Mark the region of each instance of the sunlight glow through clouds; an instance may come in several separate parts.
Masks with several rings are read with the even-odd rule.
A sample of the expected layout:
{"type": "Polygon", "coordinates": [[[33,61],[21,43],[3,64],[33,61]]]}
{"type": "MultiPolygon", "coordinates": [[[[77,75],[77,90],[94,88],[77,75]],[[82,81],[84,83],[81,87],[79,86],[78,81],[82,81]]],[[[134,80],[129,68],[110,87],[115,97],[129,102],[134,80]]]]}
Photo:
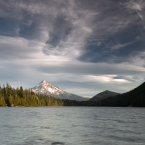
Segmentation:
{"type": "Polygon", "coordinates": [[[78,0],[53,0],[23,1],[0,0],[0,76],[1,84],[8,82],[13,86],[20,85],[16,82],[20,82],[26,88],[35,86],[44,79],[66,91],[71,91],[76,94],[83,96],[91,96],[100,91],[108,90],[118,92],[124,92],[144,82],[145,66],[145,37],[144,29],[145,1],[141,0],[115,1],[110,1],[104,0],[98,1],[78,0]]]}

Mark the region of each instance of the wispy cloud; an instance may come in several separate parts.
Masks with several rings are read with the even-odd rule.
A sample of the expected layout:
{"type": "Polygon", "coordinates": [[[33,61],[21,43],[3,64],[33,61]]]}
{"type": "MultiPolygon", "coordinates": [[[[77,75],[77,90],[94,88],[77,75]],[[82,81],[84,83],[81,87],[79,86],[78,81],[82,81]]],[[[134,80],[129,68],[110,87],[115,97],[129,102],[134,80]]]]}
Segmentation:
{"type": "Polygon", "coordinates": [[[145,70],[144,65],[145,61],[144,48],[145,45],[144,40],[144,28],[145,2],[142,0],[137,1],[133,0],[124,1],[120,2],[103,0],[99,1],[90,1],[84,0],[80,1],[72,0],[58,0],[28,1],[24,1],[0,0],[0,70],[1,68],[0,74],[1,82],[5,82],[10,80],[13,84],[17,85],[21,82],[25,87],[31,87],[43,79],[45,79],[57,85],[63,89],[67,89],[78,94],[83,95],[82,92],[89,96],[105,89],[108,89],[121,92],[128,90],[143,82],[145,70]],[[78,90],[79,87],[81,91],[78,90]]]}
{"type": "Polygon", "coordinates": [[[93,16],[92,12],[91,11],[83,10],[78,7],[74,1],[70,1],[67,3],[67,7],[63,7],[61,11],[61,18],[58,14],[59,20],[58,25],[60,21],[63,25],[61,28],[61,23],[59,27],[59,28],[54,27],[51,33],[53,38],[53,42],[48,39],[48,42],[46,46],[44,47],[43,52],[47,54],[48,55],[62,56],[70,58],[76,58],[82,55],[83,51],[83,47],[85,46],[87,38],[92,34],[92,29],[90,26],[93,16]],[[66,23],[67,25],[68,26],[64,27],[66,23]],[[63,32],[66,32],[64,35],[63,32]],[[55,46],[54,44],[55,42],[55,46]]]}
{"type": "Polygon", "coordinates": [[[113,46],[107,46],[110,47],[113,51],[115,49],[119,49],[130,45],[138,41],[139,40],[135,40],[132,42],[130,42],[122,44],[117,44],[113,46]]]}
{"type": "Polygon", "coordinates": [[[28,39],[40,41],[46,45],[42,49],[43,53],[49,56],[62,57],[66,57],[74,59],[81,57],[85,54],[92,51],[91,46],[96,47],[95,53],[92,53],[92,57],[95,57],[98,50],[103,54],[104,51],[109,45],[111,49],[118,49],[127,46],[131,44],[133,40],[124,41],[120,38],[116,40],[119,37],[124,37],[121,35],[125,35],[127,29],[131,27],[137,20],[137,18],[133,11],[137,12],[139,16],[143,19],[143,15],[140,13],[144,13],[143,5],[145,5],[143,1],[132,1],[132,0],[122,3],[117,3],[113,1],[108,1],[104,3],[96,1],[92,4],[91,2],[87,4],[82,1],[78,2],[74,0],[68,1],[60,0],[62,1],[56,2],[55,0],[51,1],[44,0],[43,2],[39,1],[35,2],[31,2],[23,1],[17,2],[7,1],[7,3],[4,1],[0,1],[1,5],[0,10],[5,18],[6,19],[14,19],[14,27],[10,28],[13,29],[13,33],[18,37],[22,37],[28,39]],[[113,43],[110,46],[110,41],[113,43]],[[132,15],[129,15],[131,11],[132,15]],[[101,49],[97,49],[99,48],[104,47],[101,49]],[[124,11],[121,10],[124,9],[124,11]]]}
{"type": "Polygon", "coordinates": [[[141,19],[143,20],[143,17],[141,13],[144,8],[145,5],[143,1],[141,0],[136,1],[132,0],[131,0],[127,2],[126,1],[125,5],[128,9],[128,10],[132,11],[131,10],[136,12],[140,18],[141,19]]]}
{"type": "Polygon", "coordinates": [[[133,52],[128,59],[129,62],[137,66],[141,66],[145,67],[145,51],[141,52],[136,52],[138,51],[134,52],[133,52]]]}
{"type": "Polygon", "coordinates": [[[29,59],[35,57],[36,52],[38,55],[38,52],[42,52],[41,50],[44,45],[43,43],[32,40],[28,40],[24,38],[16,37],[12,37],[0,36],[0,60],[11,60],[9,61],[13,60],[24,59],[29,59]]]}

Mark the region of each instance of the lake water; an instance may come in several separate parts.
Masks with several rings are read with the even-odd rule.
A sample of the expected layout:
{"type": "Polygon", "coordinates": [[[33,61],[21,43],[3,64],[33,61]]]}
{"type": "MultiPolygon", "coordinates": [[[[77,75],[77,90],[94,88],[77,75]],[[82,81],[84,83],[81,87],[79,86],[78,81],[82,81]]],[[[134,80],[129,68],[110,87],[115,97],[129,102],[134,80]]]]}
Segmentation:
{"type": "Polygon", "coordinates": [[[0,145],[145,145],[145,108],[126,108],[92,107],[40,107],[20,108],[22,107],[14,108],[6,107],[4,108],[0,107],[0,145]]]}

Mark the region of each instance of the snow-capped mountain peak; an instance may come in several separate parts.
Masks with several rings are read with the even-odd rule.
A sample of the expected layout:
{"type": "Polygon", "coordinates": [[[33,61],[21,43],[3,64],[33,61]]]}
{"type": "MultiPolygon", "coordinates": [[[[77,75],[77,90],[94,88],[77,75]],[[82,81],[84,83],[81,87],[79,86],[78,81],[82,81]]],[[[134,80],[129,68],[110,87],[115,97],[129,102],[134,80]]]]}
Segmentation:
{"type": "Polygon", "coordinates": [[[49,83],[45,80],[44,80],[39,84],[45,83],[49,83]]]}
{"type": "Polygon", "coordinates": [[[64,99],[77,100],[83,100],[85,99],[81,97],[74,94],[71,94],[66,92],[55,86],[54,86],[46,81],[47,80],[44,80],[42,81],[36,86],[32,88],[32,91],[35,93],[41,94],[49,96],[52,96],[58,98],[64,99]]]}
{"type": "Polygon", "coordinates": [[[58,95],[63,92],[64,92],[64,91],[60,89],[57,87],[56,87],[49,83],[45,80],[43,80],[43,81],[38,84],[38,85],[31,89],[33,90],[33,91],[37,93],[49,94],[53,95],[51,94],[55,95],[58,95]]]}

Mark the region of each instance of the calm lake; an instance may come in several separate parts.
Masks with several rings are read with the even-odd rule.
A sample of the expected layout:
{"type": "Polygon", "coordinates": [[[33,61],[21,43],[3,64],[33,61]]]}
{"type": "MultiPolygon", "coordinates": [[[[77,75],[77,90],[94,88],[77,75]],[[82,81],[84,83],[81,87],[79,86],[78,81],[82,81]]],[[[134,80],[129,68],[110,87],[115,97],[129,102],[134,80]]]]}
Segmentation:
{"type": "Polygon", "coordinates": [[[95,107],[35,107],[22,108],[20,107],[15,108],[7,107],[4,108],[0,107],[0,145],[145,145],[145,108],[129,108],[95,107]]]}

